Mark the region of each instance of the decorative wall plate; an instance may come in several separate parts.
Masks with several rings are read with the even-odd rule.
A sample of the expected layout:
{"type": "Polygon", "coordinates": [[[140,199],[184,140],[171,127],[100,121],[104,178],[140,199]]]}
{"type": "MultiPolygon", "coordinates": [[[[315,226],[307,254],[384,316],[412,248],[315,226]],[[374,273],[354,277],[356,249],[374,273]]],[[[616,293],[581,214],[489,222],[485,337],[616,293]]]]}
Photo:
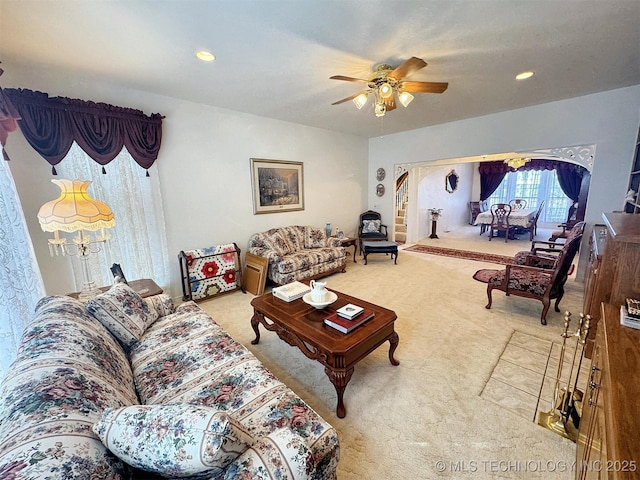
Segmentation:
{"type": "Polygon", "coordinates": [[[386,173],[384,169],[382,168],[378,168],[376,175],[377,180],[380,181],[384,180],[386,173]]]}
{"type": "Polygon", "coordinates": [[[383,196],[385,192],[385,188],[383,184],[378,184],[376,188],[376,193],[379,197],[383,196]]]}

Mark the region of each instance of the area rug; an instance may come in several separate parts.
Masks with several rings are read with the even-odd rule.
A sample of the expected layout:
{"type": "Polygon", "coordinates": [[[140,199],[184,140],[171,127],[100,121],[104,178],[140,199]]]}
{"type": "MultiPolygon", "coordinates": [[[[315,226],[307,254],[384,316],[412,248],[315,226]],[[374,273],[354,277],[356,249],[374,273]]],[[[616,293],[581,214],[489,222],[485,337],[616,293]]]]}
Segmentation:
{"type": "Polygon", "coordinates": [[[506,264],[513,263],[513,257],[509,256],[471,251],[431,246],[417,244],[406,248],[402,251],[408,251],[429,254],[472,260],[490,263],[506,264]]]}

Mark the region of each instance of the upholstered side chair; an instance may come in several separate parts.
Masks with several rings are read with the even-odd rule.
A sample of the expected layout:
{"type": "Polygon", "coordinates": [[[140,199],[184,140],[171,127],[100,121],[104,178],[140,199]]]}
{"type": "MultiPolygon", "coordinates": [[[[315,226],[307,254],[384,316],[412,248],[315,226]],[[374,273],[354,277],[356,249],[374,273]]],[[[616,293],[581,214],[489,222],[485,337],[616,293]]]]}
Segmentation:
{"type": "Polygon", "coordinates": [[[360,250],[360,254],[362,254],[362,241],[387,241],[388,237],[387,226],[381,222],[381,214],[372,210],[368,210],[360,215],[359,219],[358,236],[358,245],[360,250]]]}
{"type": "MultiPolygon", "coordinates": [[[[485,269],[479,270],[473,275],[473,279],[487,284],[487,291],[488,303],[485,308],[490,309],[492,305],[492,290],[501,290],[508,296],[512,295],[539,300],[544,305],[541,314],[541,324],[546,325],[546,316],[550,306],[551,300],[555,299],[554,310],[559,313],[559,304],[564,295],[564,286],[574,267],[572,263],[579,248],[582,234],[577,234],[561,248],[550,249],[553,253],[547,251],[545,256],[535,255],[531,252],[523,252],[529,255],[521,255],[521,260],[526,264],[509,264],[502,270],[485,269]]],[[[580,226],[576,225],[579,229],[584,230],[584,225],[580,226]]]]}

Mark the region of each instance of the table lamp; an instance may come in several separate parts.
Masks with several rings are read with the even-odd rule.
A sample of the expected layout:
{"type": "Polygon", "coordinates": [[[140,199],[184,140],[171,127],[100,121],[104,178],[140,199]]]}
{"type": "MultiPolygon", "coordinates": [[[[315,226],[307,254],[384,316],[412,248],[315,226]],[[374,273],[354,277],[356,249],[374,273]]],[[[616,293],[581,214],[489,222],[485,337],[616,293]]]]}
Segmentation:
{"type": "Polygon", "coordinates": [[[55,179],[51,181],[61,189],[60,196],[56,199],[45,203],[38,212],[38,219],[43,232],[54,232],[54,238],[48,239],[50,255],[63,255],[78,256],[81,261],[83,276],[83,288],[79,295],[80,301],[84,301],[102,292],[96,286],[92,279],[88,263],[89,254],[98,253],[101,249],[101,245],[106,243],[110,237],[105,234],[105,229],[115,226],[114,214],[107,205],[90,197],[86,190],[92,181],[55,179]],[[60,235],[60,232],[77,233],[70,241],[60,235]],[[92,236],[85,231],[92,231],[97,232],[101,231],[92,236]]]}

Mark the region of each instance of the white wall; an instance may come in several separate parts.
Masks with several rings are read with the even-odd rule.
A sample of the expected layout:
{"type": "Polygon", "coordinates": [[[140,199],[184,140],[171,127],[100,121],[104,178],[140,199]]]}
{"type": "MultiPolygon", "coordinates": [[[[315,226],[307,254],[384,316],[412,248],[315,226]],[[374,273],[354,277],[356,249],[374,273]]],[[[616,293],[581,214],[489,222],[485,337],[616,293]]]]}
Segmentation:
{"type": "MultiPolygon", "coordinates": [[[[53,96],[66,96],[141,109],[148,114],[158,112],[164,115],[162,145],[157,163],[164,202],[169,255],[166,260],[172,267],[172,278],[169,290],[174,297],[181,294],[177,256],[179,251],[235,241],[245,253],[250,234],[274,227],[297,224],[323,226],[328,222],[340,227],[348,234],[355,232],[359,215],[366,207],[368,144],[366,139],[202,105],[134,90],[127,90],[102,83],[49,78],[39,81],[26,73],[22,79],[13,67],[9,84],[3,80],[3,88],[20,87],[43,91],[53,96]],[[250,164],[251,157],[304,162],[305,207],[304,211],[253,215],[250,164]]],[[[19,131],[10,134],[7,149],[12,159],[10,164],[23,206],[48,294],[62,294],[79,289],[72,282],[66,258],[50,258],[46,242],[48,235],[40,231],[36,216],[39,207],[59,194],[57,187],[49,182],[52,177],[50,167],[26,142],[19,131]]],[[[121,216],[127,212],[113,212],[121,216]]]]}
{"type": "MultiPolygon", "coordinates": [[[[397,134],[369,139],[369,206],[376,206],[384,218],[392,217],[393,201],[391,197],[376,198],[374,192],[374,172],[380,166],[394,172],[393,164],[415,163],[511,151],[519,151],[588,144],[597,144],[586,215],[587,224],[602,223],[601,212],[621,209],[628,184],[640,119],[640,85],[621,89],[449,123],[397,134]]],[[[586,248],[582,248],[580,266],[584,265],[586,248]]]]}
{"type": "MultiPolygon", "coordinates": [[[[431,218],[429,212],[429,208],[439,208],[443,209],[442,215],[438,221],[437,230],[439,238],[446,236],[446,232],[455,230],[461,226],[468,224],[468,203],[471,197],[473,178],[473,164],[469,163],[447,165],[429,166],[421,166],[413,169],[412,173],[418,176],[417,203],[418,207],[416,223],[417,227],[415,234],[416,239],[422,239],[429,236],[431,232],[431,218]],[[459,178],[457,189],[452,193],[448,193],[445,189],[445,177],[451,170],[455,170],[459,178]]],[[[408,234],[415,235],[413,231],[408,234]]]]}

